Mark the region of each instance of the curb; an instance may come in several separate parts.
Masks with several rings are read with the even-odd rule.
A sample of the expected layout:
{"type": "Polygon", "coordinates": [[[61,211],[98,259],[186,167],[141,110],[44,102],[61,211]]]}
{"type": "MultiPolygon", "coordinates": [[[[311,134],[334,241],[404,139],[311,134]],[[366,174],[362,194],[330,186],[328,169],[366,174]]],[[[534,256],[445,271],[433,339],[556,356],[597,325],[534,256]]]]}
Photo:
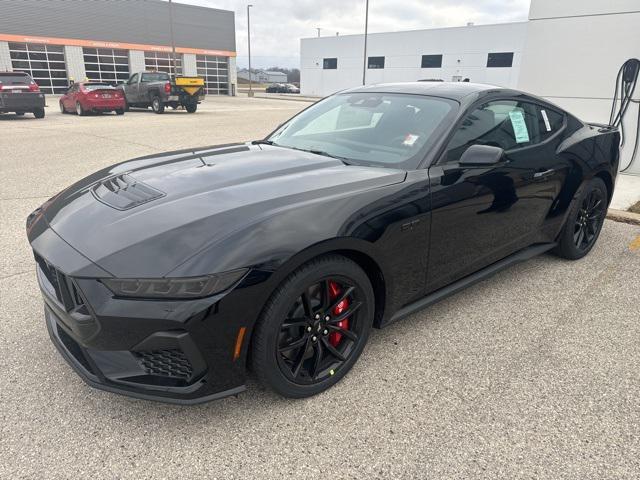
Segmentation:
{"type": "Polygon", "coordinates": [[[617,222],[625,223],[635,225],[640,225],[640,214],[638,214],[626,211],[611,209],[609,209],[606,218],[617,222]]]}

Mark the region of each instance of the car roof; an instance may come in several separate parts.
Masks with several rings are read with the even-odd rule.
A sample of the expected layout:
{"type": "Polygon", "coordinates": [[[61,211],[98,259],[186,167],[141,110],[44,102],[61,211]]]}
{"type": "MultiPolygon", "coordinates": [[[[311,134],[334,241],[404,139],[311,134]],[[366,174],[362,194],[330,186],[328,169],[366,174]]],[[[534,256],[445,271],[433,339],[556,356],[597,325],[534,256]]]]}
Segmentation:
{"type": "Polygon", "coordinates": [[[356,87],[340,93],[370,92],[389,93],[420,94],[442,97],[457,100],[461,100],[469,95],[499,91],[507,91],[507,89],[493,85],[465,82],[406,82],[402,83],[392,83],[378,84],[356,87]]]}

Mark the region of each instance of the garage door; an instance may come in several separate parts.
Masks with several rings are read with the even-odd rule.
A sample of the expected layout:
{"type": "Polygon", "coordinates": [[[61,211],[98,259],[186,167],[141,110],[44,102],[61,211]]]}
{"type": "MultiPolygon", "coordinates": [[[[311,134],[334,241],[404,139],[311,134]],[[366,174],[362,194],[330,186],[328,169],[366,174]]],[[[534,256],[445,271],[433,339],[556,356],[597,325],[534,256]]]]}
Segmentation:
{"type": "Polygon", "coordinates": [[[206,93],[211,94],[228,94],[228,61],[227,57],[204,55],[196,55],[197,69],[198,76],[205,77],[206,93]]]}
{"type": "Polygon", "coordinates": [[[129,59],[127,50],[97,48],[83,48],[84,61],[87,78],[90,80],[113,84],[124,82],[129,78],[129,59]]]}
{"type": "Polygon", "coordinates": [[[10,56],[13,70],[27,73],[31,75],[44,93],[64,93],[68,87],[68,83],[63,46],[28,43],[19,43],[9,42],[10,56]]]}
{"type": "MultiPolygon", "coordinates": [[[[149,71],[157,71],[169,73],[170,75],[174,75],[173,68],[172,54],[167,52],[155,52],[145,51],[145,68],[149,71]]],[[[177,53],[175,63],[178,76],[182,74],[182,55],[177,53]]]]}

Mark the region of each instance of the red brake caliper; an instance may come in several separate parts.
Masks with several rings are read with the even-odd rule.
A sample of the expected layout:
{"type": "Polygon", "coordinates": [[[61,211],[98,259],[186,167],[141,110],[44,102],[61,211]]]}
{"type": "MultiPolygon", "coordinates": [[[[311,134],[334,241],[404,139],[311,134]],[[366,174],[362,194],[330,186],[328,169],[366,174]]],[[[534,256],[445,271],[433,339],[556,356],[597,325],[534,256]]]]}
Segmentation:
{"type": "MultiPolygon", "coordinates": [[[[341,291],[339,285],[335,282],[329,280],[329,295],[331,300],[337,299],[341,291]]],[[[349,301],[347,297],[334,307],[332,314],[336,316],[340,315],[343,312],[349,307],[349,301]]],[[[338,332],[332,332],[329,336],[329,343],[335,347],[341,342],[342,334],[338,332]]],[[[345,329],[349,329],[349,322],[348,318],[336,324],[339,328],[345,329]]]]}

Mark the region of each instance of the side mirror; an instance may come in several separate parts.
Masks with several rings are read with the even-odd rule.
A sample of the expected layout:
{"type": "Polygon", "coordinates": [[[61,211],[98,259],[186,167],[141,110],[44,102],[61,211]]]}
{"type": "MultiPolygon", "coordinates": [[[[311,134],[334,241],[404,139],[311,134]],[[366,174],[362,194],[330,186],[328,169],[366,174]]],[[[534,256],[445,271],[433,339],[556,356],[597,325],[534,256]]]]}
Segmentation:
{"type": "Polygon", "coordinates": [[[504,159],[504,152],[503,148],[486,145],[472,145],[464,152],[459,161],[459,164],[463,166],[486,166],[498,164],[504,159]]]}

